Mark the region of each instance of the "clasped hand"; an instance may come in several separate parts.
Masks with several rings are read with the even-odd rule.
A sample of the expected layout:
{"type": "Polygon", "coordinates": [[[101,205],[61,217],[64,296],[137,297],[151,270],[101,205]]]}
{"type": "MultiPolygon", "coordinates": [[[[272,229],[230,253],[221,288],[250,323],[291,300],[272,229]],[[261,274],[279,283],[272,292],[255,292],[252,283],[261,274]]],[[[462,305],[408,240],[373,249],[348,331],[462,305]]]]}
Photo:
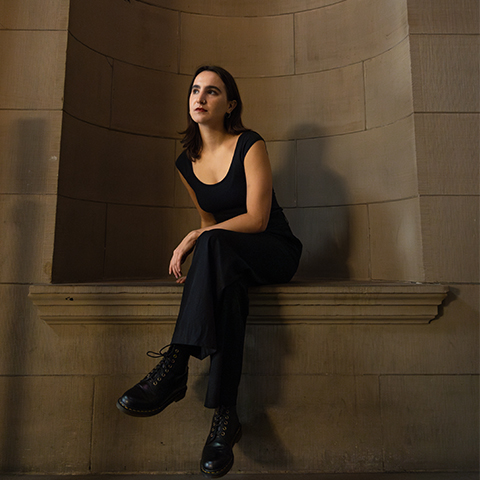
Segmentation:
{"type": "Polygon", "coordinates": [[[202,232],[201,230],[194,230],[187,234],[184,238],[181,243],[177,246],[173,252],[169,267],[169,274],[175,276],[177,283],[184,283],[186,277],[182,275],[181,267],[190,253],[192,252],[195,246],[196,242],[198,238],[202,232]]]}

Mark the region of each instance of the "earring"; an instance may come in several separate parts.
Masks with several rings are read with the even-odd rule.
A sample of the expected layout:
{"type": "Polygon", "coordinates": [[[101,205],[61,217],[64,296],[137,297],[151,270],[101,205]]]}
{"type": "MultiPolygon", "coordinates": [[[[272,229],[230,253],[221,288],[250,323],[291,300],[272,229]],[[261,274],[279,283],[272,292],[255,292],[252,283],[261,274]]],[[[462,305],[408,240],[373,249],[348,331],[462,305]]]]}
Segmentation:
{"type": "Polygon", "coordinates": [[[226,118],[229,119],[231,116],[231,112],[227,112],[226,114],[226,118]]]}

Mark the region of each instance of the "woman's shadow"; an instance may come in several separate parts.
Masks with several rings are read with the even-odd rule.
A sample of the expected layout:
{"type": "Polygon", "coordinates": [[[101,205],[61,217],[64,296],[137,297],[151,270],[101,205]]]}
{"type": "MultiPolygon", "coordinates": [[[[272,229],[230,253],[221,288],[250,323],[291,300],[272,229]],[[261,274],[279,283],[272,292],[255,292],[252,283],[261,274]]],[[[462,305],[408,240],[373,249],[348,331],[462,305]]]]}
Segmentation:
{"type": "Polygon", "coordinates": [[[351,276],[349,261],[351,243],[350,220],[351,207],[345,179],[340,176],[328,163],[334,160],[344,164],[343,159],[339,158],[334,143],[340,141],[324,135],[319,126],[309,125],[298,126],[292,134],[296,139],[296,208],[286,211],[293,229],[303,243],[302,259],[296,277],[309,280],[348,280],[351,276]]]}
{"type": "MultiPolygon", "coordinates": [[[[344,179],[328,166],[325,157],[329,139],[322,136],[321,128],[314,125],[301,125],[291,131],[291,142],[285,142],[285,149],[268,145],[270,156],[277,154],[283,158],[271,158],[276,193],[295,234],[304,245],[301,263],[294,282],[333,279],[349,279],[348,263],[350,238],[348,198],[344,179]]],[[[285,423],[290,418],[289,409],[295,407],[295,400],[302,397],[301,392],[291,393],[297,383],[289,386],[288,381],[294,374],[286,371],[287,362],[295,364],[304,374],[302,354],[291,334],[291,330],[281,323],[281,319],[278,323],[266,325],[248,325],[245,344],[244,369],[239,398],[239,412],[244,423],[244,440],[237,445],[244,455],[252,459],[262,467],[283,468],[295,462],[294,456],[290,450],[286,433],[291,430],[285,423]]]]}

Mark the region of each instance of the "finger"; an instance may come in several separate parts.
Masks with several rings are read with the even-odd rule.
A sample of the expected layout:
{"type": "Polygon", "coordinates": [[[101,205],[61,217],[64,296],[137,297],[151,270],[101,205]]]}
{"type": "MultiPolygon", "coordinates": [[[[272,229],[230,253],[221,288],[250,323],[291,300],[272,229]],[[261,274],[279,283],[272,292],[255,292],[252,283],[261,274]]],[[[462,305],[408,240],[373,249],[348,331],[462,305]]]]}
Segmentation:
{"type": "Polygon", "coordinates": [[[177,262],[176,264],[174,264],[173,272],[176,278],[178,279],[181,275],[181,270],[177,262]]]}

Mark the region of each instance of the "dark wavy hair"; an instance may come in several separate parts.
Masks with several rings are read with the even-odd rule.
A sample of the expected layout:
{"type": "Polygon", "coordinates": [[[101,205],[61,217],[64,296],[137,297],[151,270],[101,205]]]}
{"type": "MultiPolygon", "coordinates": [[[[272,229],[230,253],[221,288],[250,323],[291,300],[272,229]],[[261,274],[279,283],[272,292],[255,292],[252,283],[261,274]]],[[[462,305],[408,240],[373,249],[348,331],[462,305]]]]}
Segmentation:
{"type": "MultiPolygon", "coordinates": [[[[237,135],[248,130],[243,124],[241,117],[243,105],[237,85],[232,75],[222,67],[210,65],[203,65],[197,69],[193,77],[188,94],[189,98],[196,77],[201,73],[205,71],[210,71],[216,73],[225,84],[228,102],[236,100],[236,106],[230,115],[225,115],[224,124],[226,131],[230,134],[237,135]]],[[[200,157],[203,147],[203,143],[198,124],[192,120],[189,111],[188,102],[187,105],[187,119],[188,125],[185,131],[179,132],[185,136],[181,142],[186,151],[188,157],[193,162],[200,157]]]]}

